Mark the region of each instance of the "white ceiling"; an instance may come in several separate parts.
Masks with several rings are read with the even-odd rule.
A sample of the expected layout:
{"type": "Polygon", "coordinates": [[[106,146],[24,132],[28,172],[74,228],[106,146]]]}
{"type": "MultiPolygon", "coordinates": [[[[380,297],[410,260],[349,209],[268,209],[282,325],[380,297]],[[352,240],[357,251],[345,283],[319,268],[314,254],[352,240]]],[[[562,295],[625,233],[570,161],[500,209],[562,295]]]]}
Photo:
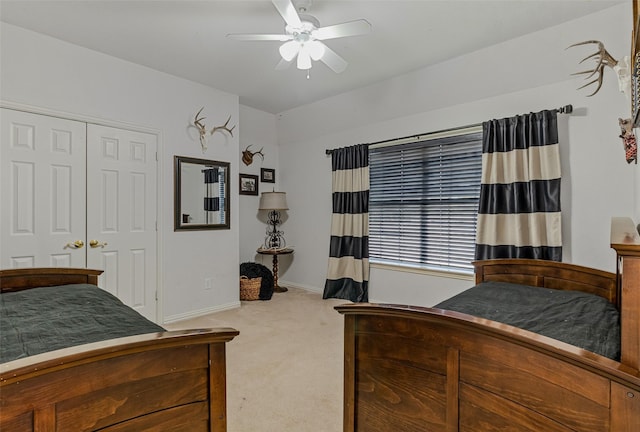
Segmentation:
{"type": "Polygon", "coordinates": [[[434,64],[475,50],[574,19],[629,0],[467,0],[415,0],[411,1],[357,0],[314,0],[309,12],[325,26],[363,18],[372,23],[373,31],[367,35],[330,40],[325,43],[349,62],[347,70],[338,75],[321,63],[315,61],[308,80],[305,72],[292,67],[281,72],[274,69],[279,60],[278,42],[240,42],[224,37],[230,33],[284,33],[283,21],[270,0],[198,1],[183,0],[163,1],[90,0],[86,1],[30,0],[0,0],[0,20],[120,58],[238,95],[242,104],[275,114],[334,95],[434,64]]]}

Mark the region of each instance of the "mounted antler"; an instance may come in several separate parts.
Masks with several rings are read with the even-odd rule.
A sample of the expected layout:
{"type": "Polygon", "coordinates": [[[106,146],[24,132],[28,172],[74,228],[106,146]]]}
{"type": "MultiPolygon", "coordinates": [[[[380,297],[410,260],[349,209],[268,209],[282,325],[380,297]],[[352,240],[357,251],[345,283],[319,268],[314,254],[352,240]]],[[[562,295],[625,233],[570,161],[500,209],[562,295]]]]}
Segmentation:
{"type": "Polygon", "coordinates": [[[264,155],[262,152],[263,148],[256,152],[252,152],[248,149],[252,146],[250,145],[243,151],[242,152],[242,160],[244,164],[248,166],[249,165],[253,162],[253,156],[257,154],[259,154],[262,158],[264,161],[264,155]]]}
{"type": "Polygon", "coordinates": [[[232,137],[233,135],[233,129],[237,126],[235,125],[229,129],[228,126],[231,116],[229,116],[226,122],[221,126],[216,126],[212,129],[210,133],[211,135],[218,130],[220,130],[227,131],[232,137]]]}
{"type": "MultiPolygon", "coordinates": [[[[194,120],[194,126],[199,130],[200,140],[201,145],[203,153],[207,150],[207,144],[206,140],[207,132],[206,126],[202,122],[206,117],[199,117],[199,116],[204,108],[203,106],[197,113],[194,120]]],[[[223,131],[227,131],[232,137],[234,128],[235,130],[236,124],[230,128],[228,126],[231,117],[230,115],[226,122],[221,126],[217,126],[213,127],[209,133],[211,136],[215,132],[219,130],[223,131]]]]}
{"type": "MultiPolygon", "coordinates": [[[[582,42],[573,44],[568,47],[567,48],[588,44],[598,44],[598,51],[588,56],[579,62],[580,64],[589,59],[595,57],[598,63],[594,69],[578,72],[570,75],[590,74],[584,79],[589,79],[597,73],[598,74],[597,78],[578,88],[581,89],[597,82],[597,87],[593,93],[587,96],[594,96],[600,89],[603,82],[603,77],[604,67],[607,66],[611,67],[618,74],[618,78],[620,81],[623,79],[618,67],[618,61],[611,56],[604,47],[603,43],[597,40],[589,40],[582,42]]],[[[621,84],[621,91],[624,91],[621,84]]]]}
{"type": "Polygon", "coordinates": [[[200,141],[203,152],[203,153],[207,150],[206,139],[206,133],[207,135],[206,127],[200,122],[206,118],[207,117],[204,117],[198,118],[201,112],[204,108],[203,106],[198,112],[195,117],[194,121],[194,125],[198,128],[200,136],[200,141]]]}

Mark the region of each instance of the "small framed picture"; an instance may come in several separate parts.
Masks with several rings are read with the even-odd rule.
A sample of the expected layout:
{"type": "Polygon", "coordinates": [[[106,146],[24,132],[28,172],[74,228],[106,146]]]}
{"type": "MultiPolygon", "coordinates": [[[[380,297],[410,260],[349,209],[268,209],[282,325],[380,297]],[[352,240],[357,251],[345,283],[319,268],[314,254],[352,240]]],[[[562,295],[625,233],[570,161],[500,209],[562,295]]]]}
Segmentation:
{"type": "Polygon", "coordinates": [[[258,195],[258,176],[256,175],[243,174],[239,174],[239,193],[242,195],[258,195]]]}
{"type": "Polygon", "coordinates": [[[275,169],[263,168],[261,168],[261,182],[270,183],[275,183],[275,169]]]}

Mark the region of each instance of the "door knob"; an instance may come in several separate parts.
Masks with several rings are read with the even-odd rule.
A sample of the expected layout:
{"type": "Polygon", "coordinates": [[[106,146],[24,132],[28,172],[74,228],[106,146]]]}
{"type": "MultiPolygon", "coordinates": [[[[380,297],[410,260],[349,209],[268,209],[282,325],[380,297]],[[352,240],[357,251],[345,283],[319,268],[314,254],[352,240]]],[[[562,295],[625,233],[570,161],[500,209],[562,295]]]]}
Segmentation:
{"type": "Polygon", "coordinates": [[[102,242],[102,243],[97,240],[90,240],[89,244],[91,248],[103,247],[107,245],[107,242],[102,242]]]}
{"type": "Polygon", "coordinates": [[[67,243],[65,247],[73,248],[75,249],[79,249],[83,247],[84,246],[84,242],[81,240],[76,240],[76,241],[68,243],[67,243]]]}

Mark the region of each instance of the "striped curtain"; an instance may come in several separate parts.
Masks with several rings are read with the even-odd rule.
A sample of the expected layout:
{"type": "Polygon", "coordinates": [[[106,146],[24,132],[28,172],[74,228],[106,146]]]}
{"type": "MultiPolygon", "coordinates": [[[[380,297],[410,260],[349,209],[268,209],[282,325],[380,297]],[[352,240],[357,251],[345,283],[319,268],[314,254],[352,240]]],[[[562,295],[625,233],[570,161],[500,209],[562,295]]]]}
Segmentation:
{"type": "Polygon", "coordinates": [[[203,169],[205,188],[204,206],[205,214],[205,223],[219,223],[220,200],[218,182],[219,184],[219,172],[218,168],[203,169]]]}
{"type": "Polygon", "coordinates": [[[560,163],[556,111],[545,110],[538,113],[532,113],[483,123],[482,175],[476,239],[475,259],[512,258],[530,258],[562,261],[560,193],[560,163]]]}
{"type": "Polygon", "coordinates": [[[369,217],[368,213],[369,199],[369,152],[368,145],[362,144],[354,146],[333,150],[332,155],[332,187],[333,209],[331,229],[330,250],[327,279],[325,285],[323,298],[337,298],[349,300],[353,302],[368,302],[369,257],[368,246],[369,217]]]}

